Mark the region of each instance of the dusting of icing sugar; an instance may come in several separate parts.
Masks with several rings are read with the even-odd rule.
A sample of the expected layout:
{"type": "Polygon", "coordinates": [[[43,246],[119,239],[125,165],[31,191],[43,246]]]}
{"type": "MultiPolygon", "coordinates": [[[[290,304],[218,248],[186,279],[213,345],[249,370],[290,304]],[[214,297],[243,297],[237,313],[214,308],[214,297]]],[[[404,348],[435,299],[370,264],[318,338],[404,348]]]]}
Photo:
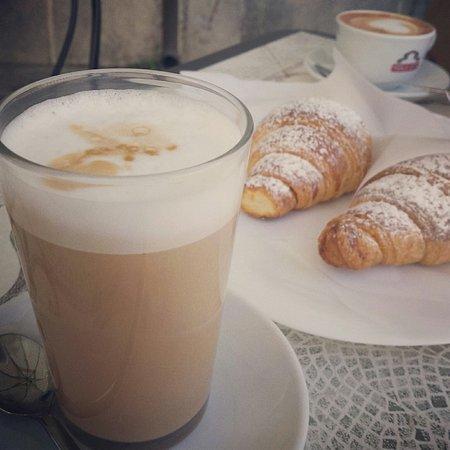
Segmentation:
{"type": "Polygon", "coordinates": [[[362,203],[350,209],[349,212],[354,218],[353,220],[358,224],[367,225],[369,219],[391,234],[408,232],[419,233],[420,235],[420,230],[407,214],[392,204],[383,202],[370,202],[362,203]],[[368,218],[357,216],[360,214],[368,218]]]}
{"type": "Polygon", "coordinates": [[[286,125],[268,133],[253,150],[261,155],[265,155],[275,153],[290,153],[306,159],[322,173],[328,171],[327,167],[338,168],[337,171],[345,170],[345,157],[344,150],[339,140],[333,140],[323,127],[317,128],[307,125],[295,124],[297,125],[286,125]]]}
{"type": "Polygon", "coordinates": [[[280,147],[285,150],[301,148],[308,151],[322,153],[326,152],[326,148],[334,143],[326,132],[324,127],[319,128],[306,125],[296,124],[294,125],[287,125],[279,128],[270,133],[264,138],[261,141],[257,148],[262,153],[269,153],[273,152],[274,147],[280,147]]]}
{"type": "Polygon", "coordinates": [[[394,173],[369,182],[363,188],[359,190],[355,196],[356,200],[366,197],[393,204],[407,213],[412,220],[421,228],[425,238],[450,239],[450,196],[446,195],[443,189],[443,183],[430,183],[430,180],[425,176],[418,176],[399,173],[394,173]]]}
{"type": "Polygon", "coordinates": [[[398,163],[394,167],[415,169],[414,170],[423,175],[434,174],[446,179],[450,181],[450,153],[446,154],[438,154],[426,155],[422,156],[398,163]]]}
{"type": "Polygon", "coordinates": [[[359,139],[363,140],[367,138],[367,133],[363,122],[359,115],[349,108],[334,101],[323,98],[313,98],[297,101],[280,107],[274,111],[264,119],[263,123],[271,127],[281,123],[288,115],[297,116],[303,114],[315,116],[328,122],[334,125],[339,125],[343,128],[344,132],[359,139]]]}
{"type": "Polygon", "coordinates": [[[252,175],[263,174],[270,174],[274,177],[282,177],[291,187],[295,187],[300,182],[305,182],[312,185],[319,183],[322,178],[321,173],[311,164],[305,160],[289,153],[273,153],[265,156],[261,159],[258,162],[252,169],[252,175]]]}
{"type": "Polygon", "coordinates": [[[293,197],[293,193],[289,187],[285,183],[278,179],[257,174],[253,176],[248,179],[245,185],[246,188],[263,188],[267,190],[271,194],[274,199],[282,199],[288,197],[293,197]]]}

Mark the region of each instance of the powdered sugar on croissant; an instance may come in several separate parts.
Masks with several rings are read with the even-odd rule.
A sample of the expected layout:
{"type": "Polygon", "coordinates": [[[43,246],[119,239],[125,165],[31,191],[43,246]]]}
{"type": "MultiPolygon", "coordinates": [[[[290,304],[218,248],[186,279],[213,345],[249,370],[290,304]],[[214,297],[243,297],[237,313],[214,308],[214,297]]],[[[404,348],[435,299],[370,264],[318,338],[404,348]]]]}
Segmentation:
{"type": "Polygon", "coordinates": [[[282,106],[265,118],[255,131],[249,165],[249,179],[245,186],[242,204],[244,211],[256,217],[277,217],[286,213],[292,209],[302,209],[355,190],[367,171],[371,154],[371,140],[359,116],[348,108],[335,102],[323,99],[309,99],[282,106]],[[285,184],[295,197],[290,210],[285,201],[279,206],[279,196],[272,196],[272,191],[268,188],[267,178],[277,179],[285,184]],[[254,178],[262,173],[265,178],[254,178]]]}
{"type": "Polygon", "coordinates": [[[430,265],[440,264],[450,261],[450,153],[424,156],[405,161],[388,168],[371,178],[356,194],[351,204],[349,211],[329,222],[319,238],[319,252],[325,261],[335,266],[360,269],[379,264],[393,264],[397,265],[415,263],[430,265]]]}

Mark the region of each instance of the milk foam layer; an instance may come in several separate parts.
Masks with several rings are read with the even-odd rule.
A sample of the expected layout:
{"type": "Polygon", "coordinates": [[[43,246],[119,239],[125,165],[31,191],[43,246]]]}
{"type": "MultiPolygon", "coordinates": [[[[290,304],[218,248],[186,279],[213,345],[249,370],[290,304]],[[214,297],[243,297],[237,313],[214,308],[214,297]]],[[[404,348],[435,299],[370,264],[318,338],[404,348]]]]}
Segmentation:
{"type": "Polygon", "coordinates": [[[427,23],[415,18],[399,14],[376,11],[371,12],[367,11],[350,11],[339,16],[342,21],[353,27],[368,31],[389,35],[410,36],[416,36],[433,32],[433,27],[427,23]]]}
{"type": "Polygon", "coordinates": [[[377,18],[369,21],[370,25],[379,29],[381,29],[389,33],[402,34],[409,34],[415,30],[411,23],[407,23],[401,20],[393,18],[377,18]]]}
{"type": "Polygon", "coordinates": [[[149,174],[174,170],[196,165],[219,156],[236,144],[240,136],[239,130],[233,122],[214,108],[204,103],[178,95],[154,91],[118,90],[100,90],[83,92],[45,101],[28,109],[10,123],[3,133],[1,141],[16,153],[35,162],[45,165],[50,165],[51,161],[61,156],[94,148],[100,148],[122,144],[156,150],[153,154],[139,153],[133,161],[124,161],[122,155],[100,156],[100,158],[112,161],[120,167],[119,175],[149,174]]]}
{"type": "MultiPolygon", "coordinates": [[[[245,152],[240,151],[187,172],[135,178],[114,177],[119,182],[101,182],[99,177],[64,190],[44,176],[5,161],[3,188],[9,213],[21,227],[33,234],[52,243],[83,251],[116,254],[132,254],[166,250],[189,244],[212,234],[229,222],[238,211],[246,163],[245,152]]],[[[74,124],[90,131],[124,143],[156,137],[157,155],[138,154],[133,161],[124,161],[123,154],[106,157],[121,166],[118,175],[166,172],[199,164],[219,156],[236,144],[240,136],[240,131],[233,121],[213,107],[179,94],[150,91],[125,91],[105,90],[80,93],[44,102],[25,111],[8,125],[1,138],[2,142],[15,152],[34,161],[45,164],[57,157],[95,146],[96,142],[86,142],[85,136],[74,133],[70,126],[74,124]],[[151,130],[149,135],[141,136],[144,127],[151,130]],[[126,135],[131,128],[136,134],[126,135]],[[176,150],[167,149],[174,143],[176,150]]]]}

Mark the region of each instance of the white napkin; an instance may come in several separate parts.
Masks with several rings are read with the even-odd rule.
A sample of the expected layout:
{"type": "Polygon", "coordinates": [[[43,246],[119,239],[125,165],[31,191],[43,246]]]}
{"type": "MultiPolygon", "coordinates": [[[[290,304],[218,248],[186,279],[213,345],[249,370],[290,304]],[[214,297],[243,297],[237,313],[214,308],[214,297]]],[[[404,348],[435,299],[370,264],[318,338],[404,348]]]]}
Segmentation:
{"type": "MultiPolygon", "coordinates": [[[[408,344],[425,344],[450,342],[450,300],[448,295],[450,270],[450,263],[433,268],[416,265],[400,267],[378,267],[358,272],[330,267],[321,260],[317,250],[317,236],[328,221],[345,210],[349,204],[351,196],[340,198],[304,211],[293,212],[278,220],[268,221],[256,220],[242,214],[238,226],[229,286],[231,290],[247,299],[273,319],[295,328],[324,336],[361,342],[397,345],[408,344]]],[[[237,79],[229,75],[203,72],[186,72],[186,74],[217,84],[239,97],[248,107],[257,123],[276,106],[304,97],[320,96],[335,100],[352,108],[360,114],[374,137],[374,160],[369,175],[402,160],[422,154],[450,151],[450,120],[432,113],[422,107],[399,99],[378,89],[360,76],[339,53],[335,52],[336,65],[332,74],[326,79],[316,83],[290,83],[237,79]]]]}
{"type": "Polygon", "coordinates": [[[337,50],[334,50],[335,68],[331,75],[326,79],[313,83],[278,82],[255,80],[241,80],[227,74],[208,72],[198,72],[184,71],[183,74],[207,81],[217,85],[227,90],[244,102],[251,112],[256,124],[273,108],[296,99],[316,96],[320,96],[337,101],[348,106],[356,111],[361,115],[372,134],[376,137],[395,134],[450,139],[450,119],[431,113],[418,105],[398,99],[392,95],[381,90],[367,81],[352,68],[337,50]]]}

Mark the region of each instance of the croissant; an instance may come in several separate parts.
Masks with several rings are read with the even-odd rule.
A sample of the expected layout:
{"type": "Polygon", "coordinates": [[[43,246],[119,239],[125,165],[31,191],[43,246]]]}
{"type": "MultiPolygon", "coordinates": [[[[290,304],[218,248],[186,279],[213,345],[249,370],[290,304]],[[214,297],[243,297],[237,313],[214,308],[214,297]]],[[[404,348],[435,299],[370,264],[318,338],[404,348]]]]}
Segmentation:
{"type": "Polygon", "coordinates": [[[436,265],[450,261],[450,154],[427,155],[401,162],[378,173],[363,185],[356,193],[347,212],[330,221],[319,236],[319,253],[326,262],[334,266],[355,269],[363,269],[380,264],[397,265],[416,263],[427,265],[436,265]]]}
{"type": "Polygon", "coordinates": [[[371,160],[371,139],[362,121],[356,113],[344,106],[329,100],[314,98],[286,105],[274,111],[262,121],[254,133],[249,166],[249,177],[244,188],[242,207],[245,212],[256,217],[279,217],[294,209],[304,209],[316,204],[355,190],[365,175],[371,160]]]}

